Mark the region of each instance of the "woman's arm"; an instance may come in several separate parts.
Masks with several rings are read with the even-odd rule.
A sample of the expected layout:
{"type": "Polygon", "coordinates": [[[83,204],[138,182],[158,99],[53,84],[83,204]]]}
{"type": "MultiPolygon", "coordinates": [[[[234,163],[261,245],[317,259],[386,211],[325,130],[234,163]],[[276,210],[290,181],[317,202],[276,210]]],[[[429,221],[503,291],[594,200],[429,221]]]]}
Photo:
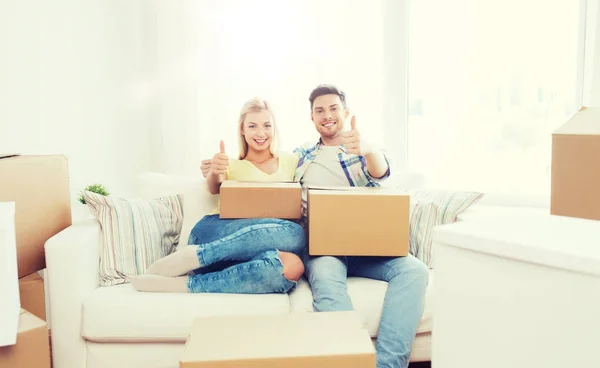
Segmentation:
{"type": "Polygon", "coordinates": [[[226,174],[218,174],[211,171],[211,172],[208,173],[207,178],[207,183],[209,190],[211,194],[219,194],[220,192],[220,188],[221,184],[226,178],[226,174]]]}

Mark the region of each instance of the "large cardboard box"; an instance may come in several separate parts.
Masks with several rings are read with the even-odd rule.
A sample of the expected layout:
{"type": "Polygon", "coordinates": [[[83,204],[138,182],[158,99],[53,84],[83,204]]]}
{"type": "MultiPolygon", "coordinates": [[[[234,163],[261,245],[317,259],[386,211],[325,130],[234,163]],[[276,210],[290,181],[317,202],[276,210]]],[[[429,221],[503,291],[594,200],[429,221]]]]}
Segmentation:
{"type": "Polygon", "coordinates": [[[266,218],[297,219],[301,219],[301,210],[302,188],[298,182],[251,182],[226,180],[221,184],[220,191],[220,218],[266,218]]]}
{"type": "Polygon", "coordinates": [[[551,214],[595,220],[600,220],[600,107],[584,107],[552,134],[551,204],[551,214]]]}
{"type": "Polygon", "coordinates": [[[46,320],[46,311],[45,294],[44,281],[37,272],[19,279],[19,285],[20,303],[21,307],[44,321],[46,320]]]}
{"type": "Polygon", "coordinates": [[[0,201],[12,201],[16,203],[16,214],[15,218],[16,230],[18,273],[20,278],[45,268],[44,244],[51,237],[71,225],[71,207],[69,183],[68,161],[64,155],[18,156],[4,157],[0,154],[0,201]]]}
{"type": "Polygon", "coordinates": [[[50,355],[49,336],[47,327],[45,322],[28,312],[22,309],[20,314],[17,341],[15,345],[10,346],[0,347],[0,368],[49,368],[51,365],[50,355]]]}
{"type": "Polygon", "coordinates": [[[184,355],[180,361],[180,368],[231,368],[235,367],[254,368],[372,368],[376,367],[375,349],[368,333],[363,327],[356,312],[342,312],[299,313],[295,314],[258,316],[230,316],[199,318],[195,321],[185,347],[184,355]]]}
{"type": "Polygon", "coordinates": [[[383,187],[339,188],[310,187],[308,191],[308,247],[310,255],[353,256],[404,256],[408,255],[409,243],[410,196],[403,190],[383,187]]]}

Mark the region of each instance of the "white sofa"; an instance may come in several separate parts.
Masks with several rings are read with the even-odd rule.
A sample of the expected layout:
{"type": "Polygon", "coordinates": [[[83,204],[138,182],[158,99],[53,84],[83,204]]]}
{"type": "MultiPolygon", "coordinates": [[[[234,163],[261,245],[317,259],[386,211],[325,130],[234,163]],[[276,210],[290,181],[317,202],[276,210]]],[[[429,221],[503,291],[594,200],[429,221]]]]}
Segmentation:
{"type": "MultiPolygon", "coordinates": [[[[75,223],[46,242],[46,255],[50,318],[52,325],[52,343],[54,368],[177,368],[193,320],[200,316],[255,314],[278,314],[312,312],[312,294],[306,281],[302,279],[297,288],[288,295],[179,294],[171,293],[139,293],[129,284],[107,287],[98,287],[98,246],[100,238],[100,224],[94,219],[75,223]]],[[[202,216],[216,205],[215,198],[208,193],[202,178],[176,177],[153,173],[146,173],[137,177],[137,191],[140,196],[149,198],[175,193],[184,193],[184,218],[180,246],[186,245],[189,231],[202,216]]],[[[363,319],[372,337],[376,339],[384,295],[388,284],[384,282],[360,278],[349,278],[348,283],[349,292],[356,310],[363,319]]],[[[412,352],[411,361],[429,361],[431,356],[432,303],[434,276],[431,270],[425,309],[412,352]]],[[[474,206],[462,215],[467,219],[478,211],[485,216],[503,216],[503,211],[489,211],[494,206],[474,206]]],[[[397,180],[418,185],[419,181],[409,175],[397,180]]]]}

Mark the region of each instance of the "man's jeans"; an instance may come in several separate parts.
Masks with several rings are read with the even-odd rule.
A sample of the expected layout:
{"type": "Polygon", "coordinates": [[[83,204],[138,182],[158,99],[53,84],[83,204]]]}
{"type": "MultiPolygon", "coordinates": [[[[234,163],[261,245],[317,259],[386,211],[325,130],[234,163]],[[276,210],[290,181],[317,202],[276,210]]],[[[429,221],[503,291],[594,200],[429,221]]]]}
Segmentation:
{"type": "Polygon", "coordinates": [[[288,280],[283,276],[283,266],[277,251],[290,252],[299,255],[305,249],[306,237],[303,228],[298,224],[291,221],[276,219],[220,219],[218,215],[207,215],[200,220],[192,230],[188,242],[189,246],[197,246],[197,255],[202,268],[196,271],[188,278],[188,289],[193,293],[238,293],[251,294],[274,293],[286,293],[295,287],[296,282],[288,280]]]}
{"type": "Polygon", "coordinates": [[[384,301],[376,347],[378,368],[399,367],[408,367],[413,342],[423,313],[425,292],[428,281],[429,272],[427,266],[412,255],[405,257],[334,257],[330,256],[310,257],[307,250],[303,254],[306,272],[313,294],[313,307],[315,311],[342,311],[353,310],[352,302],[347,292],[347,277],[352,276],[369,278],[389,282],[384,301]]]}

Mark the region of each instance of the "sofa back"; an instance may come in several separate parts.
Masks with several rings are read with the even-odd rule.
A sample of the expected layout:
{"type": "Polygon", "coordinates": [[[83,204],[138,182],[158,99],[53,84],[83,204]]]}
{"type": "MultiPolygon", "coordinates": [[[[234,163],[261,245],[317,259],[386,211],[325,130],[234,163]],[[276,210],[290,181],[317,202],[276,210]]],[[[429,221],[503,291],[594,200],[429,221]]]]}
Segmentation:
{"type": "Polygon", "coordinates": [[[196,223],[205,215],[216,208],[218,200],[218,196],[211,194],[208,190],[205,179],[201,176],[180,176],[151,172],[146,172],[136,176],[135,187],[136,193],[143,198],[155,198],[168,195],[179,194],[183,194],[183,214],[184,218],[178,247],[187,245],[190,232],[196,223]]]}

